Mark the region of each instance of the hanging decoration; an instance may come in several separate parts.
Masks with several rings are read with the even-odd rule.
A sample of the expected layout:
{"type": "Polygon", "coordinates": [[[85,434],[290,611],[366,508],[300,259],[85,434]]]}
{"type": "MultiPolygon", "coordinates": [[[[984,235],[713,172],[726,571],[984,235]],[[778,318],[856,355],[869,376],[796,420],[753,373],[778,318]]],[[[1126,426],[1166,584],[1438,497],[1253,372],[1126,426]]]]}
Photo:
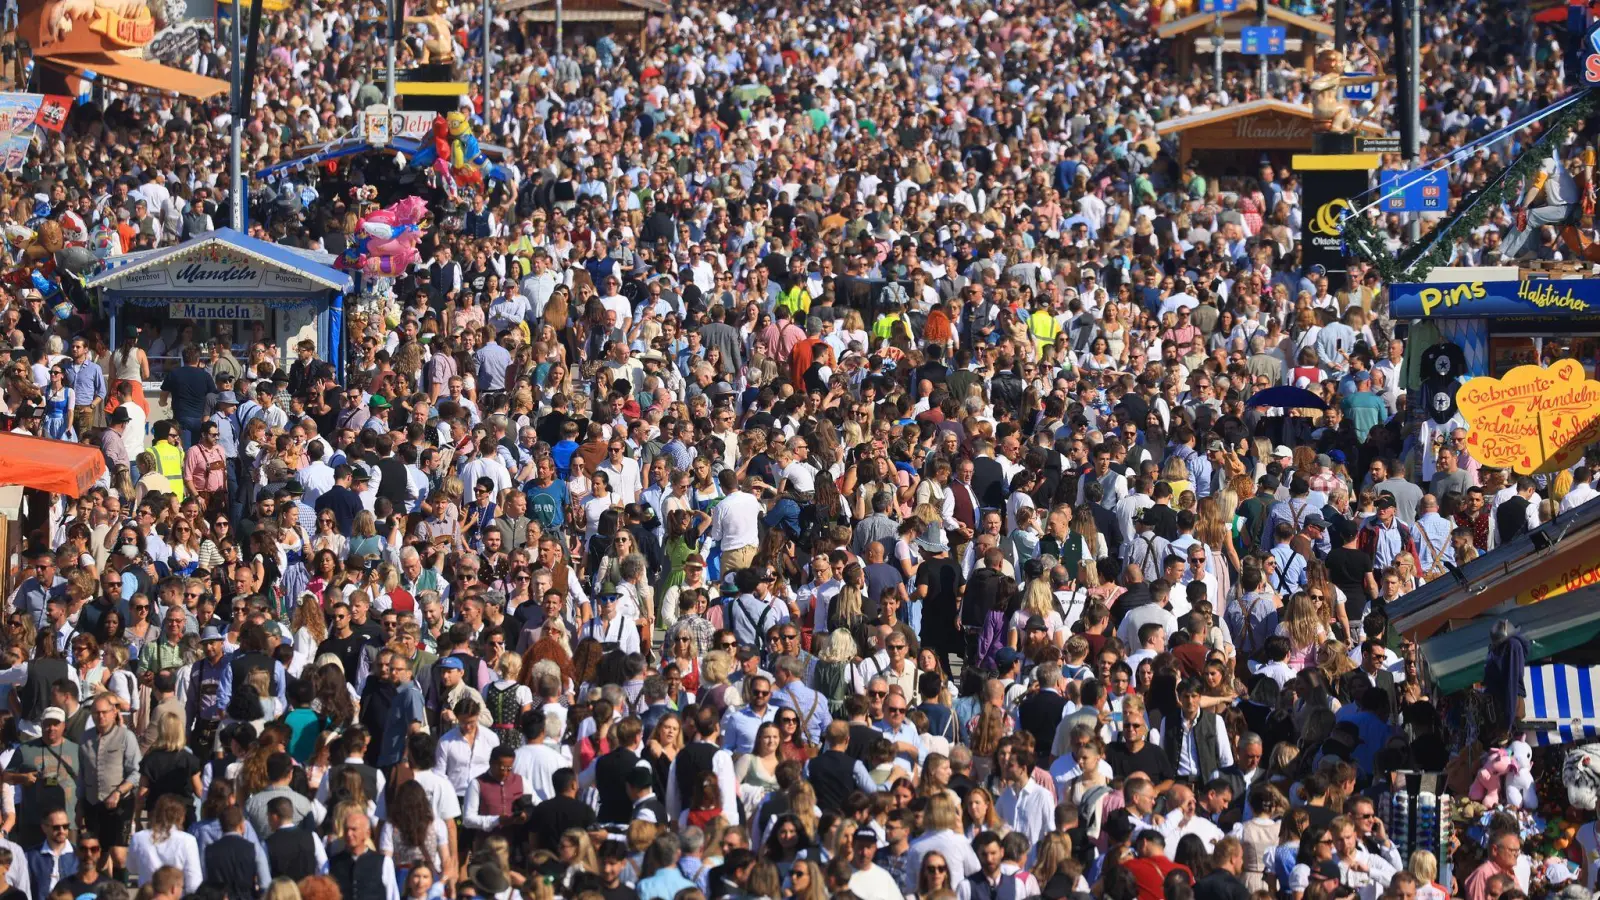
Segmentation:
{"type": "Polygon", "coordinates": [[[1432,269],[1449,263],[1457,241],[1466,237],[1504,204],[1516,205],[1520,189],[1538,168],[1548,147],[1561,145],[1572,130],[1594,111],[1597,101],[1595,92],[1591,90],[1565,110],[1529,148],[1454,214],[1443,221],[1421,242],[1396,254],[1390,254],[1375,219],[1367,216],[1351,216],[1343,224],[1343,234],[1350,254],[1367,262],[1386,283],[1418,282],[1424,280],[1432,269]]]}

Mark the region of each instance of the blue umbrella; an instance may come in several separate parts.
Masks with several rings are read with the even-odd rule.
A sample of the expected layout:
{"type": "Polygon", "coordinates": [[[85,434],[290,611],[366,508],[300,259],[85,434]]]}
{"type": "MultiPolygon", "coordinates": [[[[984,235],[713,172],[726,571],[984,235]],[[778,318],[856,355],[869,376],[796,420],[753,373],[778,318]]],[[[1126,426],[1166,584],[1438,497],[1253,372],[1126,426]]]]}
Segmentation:
{"type": "Polygon", "coordinates": [[[1289,385],[1282,385],[1257,392],[1248,399],[1248,407],[1279,407],[1292,409],[1307,408],[1326,410],[1328,405],[1316,394],[1303,388],[1289,385]]]}

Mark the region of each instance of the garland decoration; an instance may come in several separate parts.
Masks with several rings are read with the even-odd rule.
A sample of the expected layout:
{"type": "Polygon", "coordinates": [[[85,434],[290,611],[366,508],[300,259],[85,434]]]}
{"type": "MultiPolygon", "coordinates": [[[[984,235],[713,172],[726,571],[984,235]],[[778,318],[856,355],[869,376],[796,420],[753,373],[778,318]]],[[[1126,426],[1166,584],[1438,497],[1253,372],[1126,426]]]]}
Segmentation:
{"type": "Polygon", "coordinates": [[[1413,283],[1423,281],[1433,268],[1447,264],[1457,241],[1466,237],[1504,203],[1516,206],[1520,187],[1532,177],[1545,157],[1547,148],[1561,145],[1574,128],[1594,111],[1597,104],[1596,92],[1590,91],[1560,115],[1539,138],[1481,190],[1465,200],[1457,212],[1443,221],[1419,243],[1394,255],[1390,254],[1372,216],[1352,216],[1344,222],[1342,232],[1349,254],[1368,263],[1386,283],[1413,283]]]}

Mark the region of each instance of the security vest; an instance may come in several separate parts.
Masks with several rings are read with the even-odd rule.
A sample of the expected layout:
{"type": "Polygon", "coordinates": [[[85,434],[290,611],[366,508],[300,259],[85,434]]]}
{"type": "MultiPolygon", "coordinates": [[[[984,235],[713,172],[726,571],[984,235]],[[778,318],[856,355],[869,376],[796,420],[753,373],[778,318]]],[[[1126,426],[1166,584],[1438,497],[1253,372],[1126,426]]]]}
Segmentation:
{"type": "Polygon", "coordinates": [[[157,441],[152,447],[157,457],[160,473],[168,479],[171,490],[180,502],[184,499],[185,491],[182,475],[182,470],[184,455],[181,449],[165,441],[157,441]]]}
{"type": "Polygon", "coordinates": [[[776,307],[786,309],[791,313],[791,317],[803,323],[803,316],[809,313],[812,303],[812,298],[803,283],[798,283],[788,289],[781,291],[776,301],[776,307]]]}
{"type": "Polygon", "coordinates": [[[1053,343],[1060,330],[1060,326],[1048,310],[1040,309],[1030,314],[1028,328],[1039,350],[1053,343]]]}

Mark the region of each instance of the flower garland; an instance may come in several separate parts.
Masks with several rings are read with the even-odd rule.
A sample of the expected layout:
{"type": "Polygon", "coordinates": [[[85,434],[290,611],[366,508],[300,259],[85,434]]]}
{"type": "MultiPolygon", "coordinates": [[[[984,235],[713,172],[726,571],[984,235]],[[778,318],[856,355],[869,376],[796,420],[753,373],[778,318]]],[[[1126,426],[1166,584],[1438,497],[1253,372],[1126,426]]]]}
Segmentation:
{"type": "Polygon", "coordinates": [[[1543,160],[1545,148],[1563,143],[1573,128],[1594,110],[1597,100],[1595,92],[1590,92],[1561,114],[1538,139],[1509,166],[1421,242],[1392,256],[1388,251],[1372,217],[1356,216],[1345,220],[1342,230],[1349,254],[1368,263],[1387,284],[1423,281],[1432,269],[1448,263],[1457,241],[1466,237],[1498,208],[1509,201],[1514,207],[1518,198],[1517,190],[1531,178],[1543,160]]]}

